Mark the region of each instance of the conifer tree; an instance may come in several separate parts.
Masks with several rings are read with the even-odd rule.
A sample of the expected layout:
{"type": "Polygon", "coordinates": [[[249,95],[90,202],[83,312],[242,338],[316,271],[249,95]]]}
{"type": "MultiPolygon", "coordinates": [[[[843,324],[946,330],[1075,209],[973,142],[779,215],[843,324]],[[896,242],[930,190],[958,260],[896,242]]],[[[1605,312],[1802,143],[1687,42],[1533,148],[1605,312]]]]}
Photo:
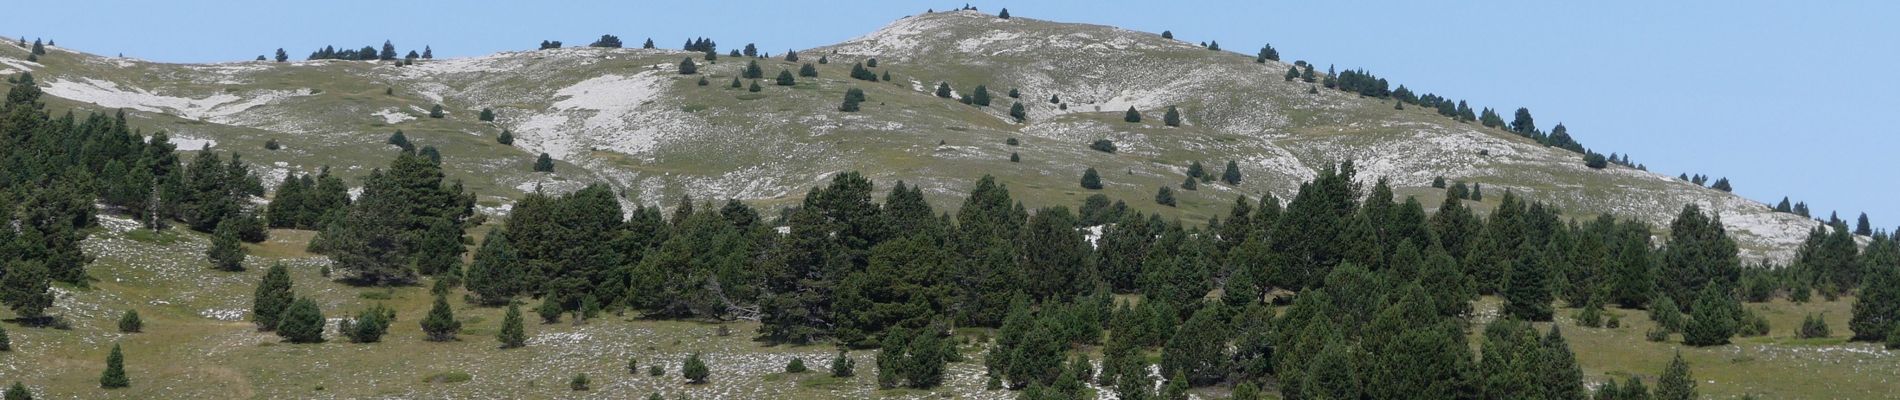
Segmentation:
{"type": "Polygon", "coordinates": [[[1198,189],[1198,180],[1193,177],[1187,177],[1184,181],[1180,186],[1183,190],[1194,191],[1198,189]]]}
{"type": "Polygon", "coordinates": [[[855,375],[855,361],[849,357],[845,350],[840,350],[837,356],[834,357],[829,367],[829,371],[832,377],[851,377],[855,375]]]}
{"type": "Polygon", "coordinates": [[[798,75],[802,77],[818,77],[818,72],[816,68],[813,64],[807,63],[801,66],[799,70],[798,75]]]}
{"type": "Polygon", "coordinates": [[[554,168],[553,161],[548,153],[541,153],[537,158],[532,168],[534,172],[553,172],[554,168]]]}
{"type": "Polygon", "coordinates": [[[387,61],[396,59],[397,55],[396,49],[391,42],[386,40],[382,47],[381,51],[377,55],[377,59],[387,61]]]}
{"type": "Polygon", "coordinates": [[[210,246],[207,251],[207,256],[216,270],[236,272],[245,270],[242,264],[246,251],[240,246],[234,221],[228,220],[219,224],[210,246]]]}
{"type": "Polygon", "coordinates": [[[1659,400],[1691,400],[1699,398],[1696,388],[1697,384],[1693,377],[1689,366],[1678,351],[1666,368],[1658,381],[1654,399],[1659,400]]]}
{"type": "Polygon", "coordinates": [[[137,333],[142,332],[143,324],[136,309],[128,309],[118,321],[118,327],[121,333],[137,333]]]}
{"type": "Polygon", "coordinates": [[[520,284],[526,278],[523,263],[516,249],[510,244],[506,233],[502,231],[495,231],[485,237],[466,273],[465,285],[471,293],[474,303],[489,306],[499,305],[508,303],[524,289],[520,284]]]}
{"type": "Polygon", "coordinates": [[[1712,285],[1703,289],[1691,311],[1691,318],[1683,332],[1683,342],[1688,345],[1701,347],[1727,344],[1737,329],[1736,317],[1740,315],[1740,306],[1724,286],[1712,285]]]}
{"type": "Polygon", "coordinates": [[[526,339],[523,326],[523,320],[518,303],[510,302],[503,319],[501,328],[497,335],[497,339],[500,343],[500,348],[505,349],[524,347],[526,339]]]}
{"type": "Polygon", "coordinates": [[[998,15],[998,18],[1007,20],[1011,18],[1007,8],[1002,8],[998,15]]]}
{"type": "Polygon", "coordinates": [[[971,104],[985,107],[989,106],[991,102],[991,97],[985,85],[979,85],[972,91],[971,98],[971,104]]]}
{"type": "MultiPolygon", "coordinates": [[[[1891,336],[1895,329],[1900,327],[1900,269],[1892,265],[1878,265],[1868,271],[1852,307],[1849,328],[1852,333],[1852,340],[1878,342],[1884,340],[1892,343],[1896,338],[1891,336]]],[[[1868,247],[1870,253],[1882,245],[1875,244],[1868,247]]]]}
{"type": "Polygon", "coordinates": [[[697,65],[690,57],[682,59],[678,66],[678,73],[682,75],[690,75],[697,74],[697,65]]]}
{"type": "Polygon", "coordinates": [[[1082,188],[1093,190],[1100,190],[1103,186],[1100,180],[1100,177],[1097,171],[1093,167],[1085,169],[1080,182],[1082,188]]]}
{"type": "Polygon", "coordinates": [[[846,91],[845,97],[839,109],[842,112],[856,112],[860,111],[860,103],[864,100],[864,96],[862,90],[855,88],[851,88],[846,91]]]}
{"type": "Polygon", "coordinates": [[[1162,205],[1172,207],[1176,207],[1176,201],[1172,190],[1168,187],[1163,186],[1159,188],[1155,198],[1156,203],[1162,205]]]}
{"type": "Polygon", "coordinates": [[[1125,122],[1133,123],[1137,123],[1141,122],[1141,114],[1132,105],[1125,113],[1124,118],[1125,122]]]}
{"type": "Polygon", "coordinates": [[[124,388],[129,386],[129,380],[124,369],[124,357],[122,353],[120,345],[115,343],[106,360],[106,368],[103,372],[100,378],[100,388],[111,389],[124,388]]]}
{"type": "MultiPolygon", "coordinates": [[[[1540,261],[1546,257],[1540,254],[1521,257],[1513,263],[1513,268],[1508,276],[1510,281],[1504,291],[1505,303],[1504,310],[1506,315],[1529,321],[1548,321],[1552,319],[1553,311],[1551,303],[1553,298],[1547,279],[1547,272],[1551,268],[1540,261]]],[[[1528,252],[1528,243],[1525,248],[1520,248],[1520,253],[1528,252]]]]}
{"type": "Polygon", "coordinates": [[[315,301],[308,298],[299,298],[289,304],[277,321],[276,333],[290,343],[323,343],[324,319],[315,301]]]}
{"type": "Polygon", "coordinates": [[[55,297],[50,290],[50,274],[40,261],[36,260],[12,261],[7,267],[4,275],[0,275],[0,301],[8,305],[21,319],[35,323],[43,322],[46,318],[44,311],[53,304],[55,297]]]}
{"type": "Polygon", "coordinates": [[[429,116],[431,118],[435,118],[437,119],[444,118],[445,114],[443,107],[439,104],[435,104],[431,109],[429,116]]]}
{"type": "Polygon", "coordinates": [[[1220,180],[1230,185],[1238,185],[1242,179],[1242,175],[1236,162],[1229,159],[1221,175],[1220,180]]]}
{"type": "Polygon", "coordinates": [[[790,71],[786,70],[782,70],[776,77],[775,82],[778,86],[791,86],[795,85],[795,79],[790,71]]]}
{"type": "Polygon", "coordinates": [[[495,114],[492,109],[488,108],[483,108],[478,115],[478,120],[485,122],[492,122],[495,118],[495,114]]]}
{"type": "Polygon", "coordinates": [[[1270,44],[1266,44],[1258,51],[1256,58],[1256,63],[1264,63],[1268,60],[1279,61],[1280,59],[1278,52],[1270,44]]]}
{"type": "Polygon", "coordinates": [[[0,352],[10,352],[12,349],[10,337],[4,327],[5,326],[0,326],[0,352]]]}
{"type": "MultiPolygon", "coordinates": [[[[1171,105],[1164,115],[1164,124],[1171,127],[1179,127],[1181,122],[1180,115],[1176,107],[1171,105]]],[[[1130,122],[1139,122],[1139,120],[1130,122]]]]}
{"type": "Polygon", "coordinates": [[[1854,232],[1855,235],[1866,236],[1870,236],[1874,234],[1867,214],[1863,212],[1859,215],[1854,232]]]}
{"type": "Polygon", "coordinates": [[[28,388],[20,382],[16,380],[5,392],[4,396],[5,400],[34,400],[32,394],[28,388]]]}
{"type": "Polygon", "coordinates": [[[946,82],[940,82],[936,90],[935,91],[935,95],[940,98],[952,98],[952,90],[946,82]]]}
{"type": "Polygon", "coordinates": [[[762,88],[757,80],[753,80],[750,84],[747,89],[750,92],[761,92],[762,88]]]}
{"type": "Polygon", "coordinates": [[[253,307],[251,315],[251,319],[261,331],[275,330],[282,315],[294,300],[290,279],[286,266],[281,263],[275,263],[268,270],[254,293],[253,307]]]}
{"type": "Polygon", "coordinates": [[[460,332],[463,323],[456,320],[445,296],[437,295],[428,315],[420,321],[420,325],[430,341],[451,341],[456,339],[456,334],[460,332]]]}
{"type": "Polygon", "coordinates": [[[702,359],[700,353],[695,352],[688,356],[685,360],[681,369],[683,377],[687,380],[689,384],[702,384],[706,383],[709,377],[710,373],[708,365],[702,359]]]}
{"type": "Polygon", "coordinates": [[[1021,102],[1014,102],[1010,108],[1009,114],[1016,122],[1020,123],[1026,120],[1026,110],[1021,102]]]}
{"type": "Polygon", "coordinates": [[[1228,325],[1228,315],[1223,307],[1212,305],[1200,309],[1179,328],[1167,342],[1162,351],[1160,367],[1164,376],[1183,376],[1190,386],[1203,386],[1215,383],[1225,378],[1229,370],[1228,340],[1233,334],[1228,325]]]}

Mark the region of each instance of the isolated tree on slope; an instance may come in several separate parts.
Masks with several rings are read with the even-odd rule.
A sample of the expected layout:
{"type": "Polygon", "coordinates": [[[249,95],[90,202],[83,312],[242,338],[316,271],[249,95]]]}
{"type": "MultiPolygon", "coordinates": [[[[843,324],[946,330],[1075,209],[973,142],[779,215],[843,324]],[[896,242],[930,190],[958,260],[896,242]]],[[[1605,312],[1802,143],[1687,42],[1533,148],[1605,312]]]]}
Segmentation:
{"type": "Polygon", "coordinates": [[[106,360],[106,368],[100,378],[100,387],[107,389],[125,388],[129,386],[129,380],[125,372],[123,362],[123,356],[120,345],[114,344],[106,360]]]}
{"type": "Polygon", "coordinates": [[[307,298],[299,298],[291,303],[283,313],[278,322],[276,333],[290,343],[318,343],[323,342],[324,318],[314,300],[307,298]]]}
{"type": "Polygon", "coordinates": [[[500,348],[505,349],[524,347],[526,338],[523,326],[523,318],[517,303],[510,303],[504,317],[501,328],[496,337],[500,343],[500,348]]]}
{"type": "Polygon", "coordinates": [[[456,320],[445,296],[437,295],[429,314],[419,323],[430,341],[450,341],[455,340],[457,334],[462,328],[461,322],[456,320]]]}

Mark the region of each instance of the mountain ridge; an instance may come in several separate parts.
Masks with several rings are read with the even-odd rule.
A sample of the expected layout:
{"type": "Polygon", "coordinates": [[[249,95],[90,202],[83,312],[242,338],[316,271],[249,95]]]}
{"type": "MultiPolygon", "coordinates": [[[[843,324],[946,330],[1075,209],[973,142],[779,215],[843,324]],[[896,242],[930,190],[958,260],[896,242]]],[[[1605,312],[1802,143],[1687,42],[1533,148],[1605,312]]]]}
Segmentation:
{"type": "Polygon", "coordinates": [[[1235,195],[1287,197],[1319,167],[1354,160],[1364,181],[1387,178],[1399,193],[1434,205],[1443,195],[1429,185],[1435,177],[1475,183],[1557,205],[1575,219],[1605,212],[1642,219],[1661,230],[1686,203],[1718,212],[1749,258],[1786,262],[1817,221],[1769,211],[1768,205],[1660,175],[1619,166],[1588,170],[1577,153],[1544,146],[1501,130],[1448,120],[1426,110],[1394,110],[1389,102],[1325,88],[1308,95],[1311,84],[1280,79],[1287,65],[1114,27],[1010,18],[960,10],[909,16],[855,39],[800,51],[801,62],[725,57],[708,66],[694,51],[570,48],[421,61],[409,68],[364,61],[241,62],[173,65],[59,50],[36,63],[24,62],[24,48],[0,45],[0,61],[10,73],[30,70],[65,106],[102,111],[124,107],[146,126],[171,132],[182,141],[245,154],[273,184],[288,172],[307,173],[326,163],[358,177],[386,160],[384,138],[398,128],[420,144],[441,147],[451,177],[468,179],[489,213],[504,213],[514,197],[533,190],[565,191],[593,181],[610,182],[631,202],[673,204],[684,194],[697,199],[740,198],[768,206],[788,204],[832,172],[858,169],[876,181],[918,184],[945,210],[982,173],[994,174],[1036,204],[1076,204],[1090,192],[1074,185],[1084,167],[1104,170],[1105,194],[1172,217],[1196,220],[1222,215],[1235,195]],[[1157,187],[1176,186],[1190,160],[1216,166],[1233,159],[1248,177],[1239,185],[1210,184],[1182,195],[1181,208],[1161,207],[1146,201],[1157,187]],[[819,77],[755,93],[726,87],[748,60],[759,62],[768,76],[823,58],[819,77]],[[986,84],[1001,104],[974,108],[930,93],[945,81],[959,94],[986,84]],[[883,61],[874,71],[893,74],[895,82],[865,82],[843,76],[849,65],[873,58],[883,61]],[[870,98],[858,114],[835,111],[846,88],[862,88],[870,98]],[[529,173],[528,162],[544,151],[563,162],[556,174],[529,173]],[[1181,127],[1165,127],[1158,116],[1169,106],[1180,107],[1181,127]],[[1110,138],[1121,148],[1114,155],[1087,149],[1087,143],[1110,138]],[[674,68],[683,57],[701,64],[698,76],[679,75],[674,68]],[[1013,123],[1006,110],[1016,100],[1026,105],[1027,123],[1013,123]],[[1132,106],[1147,117],[1139,124],[1121,122],[1121,113],[1132,106]],[[491,138],[506,128],[517,138],[514,147],[498,145],[491,138]],[[498,111],[494,124],[473,118],[484,107],[498,111]],[[287,151],[263,151],[260,144],[272,138],[285,144],[287,151]],[[446,118],[428,118],[427,108],[444,104],[446,118]],[[1001,96],[1013,88],[1023,92],[1021,100],[1001,96]],[[1046,100],[1061,95],[1066,109],[1046,100]],[[1006,161],[1019,152],[1023,163],[1006,161]]]}

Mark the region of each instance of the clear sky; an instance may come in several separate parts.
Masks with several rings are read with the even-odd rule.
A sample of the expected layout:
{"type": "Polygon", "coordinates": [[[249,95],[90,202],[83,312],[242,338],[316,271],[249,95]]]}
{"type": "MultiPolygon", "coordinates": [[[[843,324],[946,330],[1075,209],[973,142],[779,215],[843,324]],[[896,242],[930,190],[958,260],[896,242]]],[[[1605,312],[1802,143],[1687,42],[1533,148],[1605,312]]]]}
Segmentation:
{"type": "MultiPolygon", "coordinates": [[[[1900,226],[1900,124],[1892,119],[1900,110],[1900,1],[1392,1],[1088,1],[972,2],[987,13],[1004,6],[1020,17],[1111,25],[1152,32],[1170,30],[1185,41],[1217,40],[1225,49],[1248,52],[1270,42],[1286,59],[1366,69],[1393,82],[1498,109],[1507,115],[1518,106],[1530,107],[1541,129],[1563,122],[1584,145],[1600,151],[1631,154],[1635,161],[1672,176],[1684,172],[1731,178],[1738,194],[1771,203],[1786,195],[1808,202],[1819,216],[1836,209],[1847,219],[1868,211],[1877,227],[1900,226]]],[[[163,2],[35,1],[8,7],[4,36],[46,37],[75,50],[175,62],[247,60],[283,47],[297,60],[323,45],[356,48],[391,40],[403,51],[431,44],[437,57],[471,56],[506,50],[531,49],[544,38],[581,46],[604,33],[615,34],[632,46],[651,36],[660,46],[677,47],[688,37],[707,36],[729,49],[752,41],[771,53],[830,44],[864,34],[904,15],[960,7],[964,2],[846,1],[224,1],[186,0],[163,2]]]]}

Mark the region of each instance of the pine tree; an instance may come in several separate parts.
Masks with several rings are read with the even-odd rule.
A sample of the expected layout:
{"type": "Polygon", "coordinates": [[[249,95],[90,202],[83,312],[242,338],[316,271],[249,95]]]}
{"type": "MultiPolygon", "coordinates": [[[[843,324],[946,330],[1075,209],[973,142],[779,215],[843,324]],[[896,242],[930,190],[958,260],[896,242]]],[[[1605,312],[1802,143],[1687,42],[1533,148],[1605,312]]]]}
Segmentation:
{"type": "Polygon", "coordinates": [[[253,307],[251,318],[260,331],[275,330],[282,315],[294,300],[291,286],[291,282],[286,266],[281,263],[275,263],[268,270],[254,293],[253,307]]]}
{"type": "Polygon", "coordinates": [[[1116,145],[1111,141],[1107,139],[1099,139],[1089,144],[1091,149],[1107,153],[1115,153],[1117,149],[1116,145]]]}
{"type": "Polygon", "coordinates": [[[1872,229],[1868,215],[1864,212],[1859,215],[1854,232],[1855,235],[1864,236],[1870,236],[1874,233],[1872,229]]]}
{"type": "Polygon", "coordinates": [[[377,59],[385,61],[396,59],[397,55],[396,49],[391,42],[386,40],[377,56],[377,59]]]}
{"type": "Polygon", "coordinates": [[[1236,162],[1229,159],[1221,175],[1220,180],[1230,185],[1238,185],[1242,179],[1242,175],[1236,162]]]}
{"type": "Polygon", "coordinates": [[[798,75],[802,77],[818,77],[818,72],[816,68],[812,63],[806,63],[801,66],[799,70],[798,75]]]}
{"type": "MultiPolygon", "coordinates": [[[[1180,115],[1176,107],[1171,105],[1164,115],[1164,124],[1171,127],[1179,127],[1181,122],[1180,115]]],[[[1132,122],[1139,122],[1138,121],[1130,121],[1132,122]]]]}
{"type": "Polygon", "coordinates": [[[701,358],[700,353],[695,352],[688,356],[685,360],[682,367],[682,376],[687,380],[689,384],[702,384],[706,383],[709,377],[710,373],[708,365],[701,358]]]}
{"type": "Polygon", "coordinates": [[[431,109],[429,115],[430,118],[435,118],[437,119],[444,118],[445,114],[443,107],[439,104],[435,104],[431,109]]]}
{"type": "Polygon", "coordinates": [[[47,318],[43,311],[54,303],[55,297],[50,291],[50,274],[39,260],[30,261],[13,261],[7,267],[4,275],[0,275],[0,300],[13,309],[19,318],[36,323],[42,322],[47,318]]]}
{"type": "Polygon", "coordinates": [[[1002,8],[998,15],[998,18],[1007,20],[1011,18],[1007,8],[1002,8]]]}
{"type": "Polygon", "coordinates": [[[939,85],[935,91],[935,95],[940,98],[952,98],[952,90],[949,85],[945,82],[940,82],[939,85]]]}
{"type": "Polygon", "coordinates": [[[1172,207],[1176,207],[1176,201],[1172,190],[1168,187],[1163,186],[1159,188],[1155,198],[1156,203],[1162,205],[1172,207]]]}
{"type": "Polygon", "coordinates": [[[483,108],[478,115],[478,120],[485,122],[492,122],[495,118],[495,114],[492,109],[488,108],[483,108]]]}
{"type": "Polygon", "coordinates": [[[1021,160],[1018,152],[1012,152],[1010,158],[1010,162],[1015,163],[1019,163],[1021,160]]]}
{"type": "Polygon", "coordinates": [[[245,269],[242,264],[246,251],[240,246],[234,221],[228,220],[219,224],[210,246],[207,251],[207,256],[216,270],[237,272],[245,269]]]}
{"type": "Polygon", "coordinates": [[[697,74],[697,65],[690,57],[682,59],[678,66],[678,73],[682,75],[690,75],[697,74]]]}
{"type": "MultiPolygon", "coordinates": [[[[1547,279],[1547,272],[1551,267],[1543,264],[1544,255],[1532,253],[1533,255],[1524,256],[1515,261],[1509,275],[1509,282],[1504,291],[1505,300],[1504,313],[1512,317],[1529,321],[1551,321],[1553,314],[1552,303],[1553,297],[1547,279]]],[[[1520,248],[1519,253],[1529,253],[1528,244],[1524,248],[1520,248]]]]}
{"type": "Polygon", "coordinates": [[[17,381],[6,390],[4,396],[5,400],[34,400],[32,394],[28,388],[20,382],[17,381]]]}
{"type": "MultiPolygon", "coordinates": [[[[1900,327],[1900,268],[1891,265],[1873,267],[1868,271],[1853,305],[1848,326],[1853,335],[1851,340],[1879,342],[1883,340],[1890,342],[1900,338],[1891,337],[1891,332],[1900,327]]],[[[1869,245],[1869,252],[1873,252],[1879,245],[1869,245]]]]}
{"type": "Polygon", "coordinates": [[[852,88],[846,91],[845,97],[839,109],[842,112],[856,112],[860,111],[860,103],[865,100],[863,93],[860,89],[852,88]]]}
{"type": "Polygon", "coordinates": [[[124,388],[129,386],[129,380],[124,369],[124,357],[120,345],[115,344],[108,356],[106,360],[106,368],[103,372],[100,378],[100,388],[111,389],[124,388]]]}
{"type": "Polygon", "coordinates": [[[510,130],[504,129],[502,133],[498,135],[496,139],[497,143],[504,145],[511,146],[514,138],[510,130]]]}
{"type": "Polygon", "coordinates": [[[855,365],[855,361],[849,357],[845,350],[840,350],[837,356],[835,356],[830,364],[829,371],[832,377],[851,377],[855,375],[854,369],[855,365]]]}
{"type": "Polygon", "coordinates": [[[580,373],[571,378],[569,384],[571,390],[576,391],[586,391],[590,390],[590,381],[586,373],[580,373]]]}
{"type": "Polygon", "coordinates": [[[747,89],[750,92],[758,92],[762,91],[762,87],[757,80],[753,80],[750,84],[747,89]]]}
{"type": "Polygon", "coordinates": [[[437,295],[429,314],[419,323],[430,341],[451,341],[456,339],[456,334],[460,332],[463,323],[456,320],[445,296],[437,295]]]}
{"type": "Polygon", "coordinates": [[[1125,113],[1124,118],[1125,122],[1133,123],[1137,123],[1141,122],[1141,114],[1132,105],[1125,113]]]}
{"type": "Polygon", "coordinates": [[[495,231],[485,237],[466,273],[464,285],[471,293],[475,304],[494,306],[508,303],[524,289],[519,283],[525,279],[522,262],[516,249],[509,242],[504,231],[495,231]]]}
{"type": "Polygon", "coordinates": [[[1016,122],[1020,123],[1026,120],[1026,110],[1021,102],[1014,102],[1010,108],[1009,114],[1016,122]]]}
{"type": "Polygon", "coordinates": [[[276,333],[290,343],[323,343],[324,319],[315,301],[308,298],[299,298],[289,304],[278,319],[276,327],[276,333]]]}
{"type": "Polygon", "coordinates": [[[518,304],[510,302],[504,317],[501,328],[497,335],[497,340],[501,343],[499,348],[506,349],[524,347],[526,339],[523,326],[523,320],[518,304]]]}
{"type": "Polygon", "coordinates": [[[1587,399],[1588,389],[1584,386],[1582,370],[1576,361],[1575,356],[1560,332],[1559,324],[1552,324],[1549,333],[1539,341],[1544,354],[1541,358],[1545,365],[1535,369],[1542,373],[1542,387],[1553,399],[1587,399]]]}
{"type": "Polygon", "coordinates": [[[791,86],[795,85],[795,79],[790,71],[786,70],[782,70],[777,76],[775,82],[779,86],[791,86]]]}
{"type": "Polygon", "coordinates": [[[985,85],[979,85],[972,91],[970,103],[974,105],[986,107],[990,105],[991,101],[991,97],[985,85]]]}
{"type": "Polygon", "coordinates": [[[1098,172],[1093,168],[1086,168],[1082,176],[1080,183],[1082,188],[1093,190],[1099,190],[1103,188],[1098,172]]]}
{"type": "Polygon", "coordinates": [[[1227,341],[1233,335],[1228,324],[1228,316],[1224,308],[1217,305],[1200,308],[1179,328],[1167,342],[1162,351],[1160,365],[1163,376],[1183,376],[1190,386],[1206,386],[1224,379],[1229,371],[1230,356],[1227,341]]]}
{"type": "Polygon", "coordinates": [[[553,160],[548,153],[541,153],[537,158],[532,168],[534,172],[546,172],[550,173],[553,172],[554,168],[553,160]]]}
{"type": "Polygon", "coordinates": [[[1194,191],[1198,189],[1198,180],[1193,177],[1187,177],[1184,181],[1180,186],[1183,190],[1194,191]]]}
{"type": "Polygon", "coordinates": [[[1699,347],[1728,344],[1737,329],[1736,317],[1740,314],[1740,306],[1724,286],[1712,285],[1704,288],[1691,311],[1691,318],[1683,332],[1683,344],[1699,347]]]}
{"type": "Polygon", "coordinates": [[[1691,400],[1699,398],[1696,388],[1697,384],[1693,377],[1689,366],[1678,351],[1661,376],[1658,381],[1654,399],[1659,400],[1691,400]]]}
{"type": "Polygon", "coordinates": [[[118,327],[121,333],[138,333],[142,331],[143,323],[135,309],[128,309],[122,316],[118,322],[118,327]]]}
{"type": "Polygon", "coordinates": [[[0,325],[0,352],[10,352],[12,349],[10,337],[4,327],[0,325]]]}

